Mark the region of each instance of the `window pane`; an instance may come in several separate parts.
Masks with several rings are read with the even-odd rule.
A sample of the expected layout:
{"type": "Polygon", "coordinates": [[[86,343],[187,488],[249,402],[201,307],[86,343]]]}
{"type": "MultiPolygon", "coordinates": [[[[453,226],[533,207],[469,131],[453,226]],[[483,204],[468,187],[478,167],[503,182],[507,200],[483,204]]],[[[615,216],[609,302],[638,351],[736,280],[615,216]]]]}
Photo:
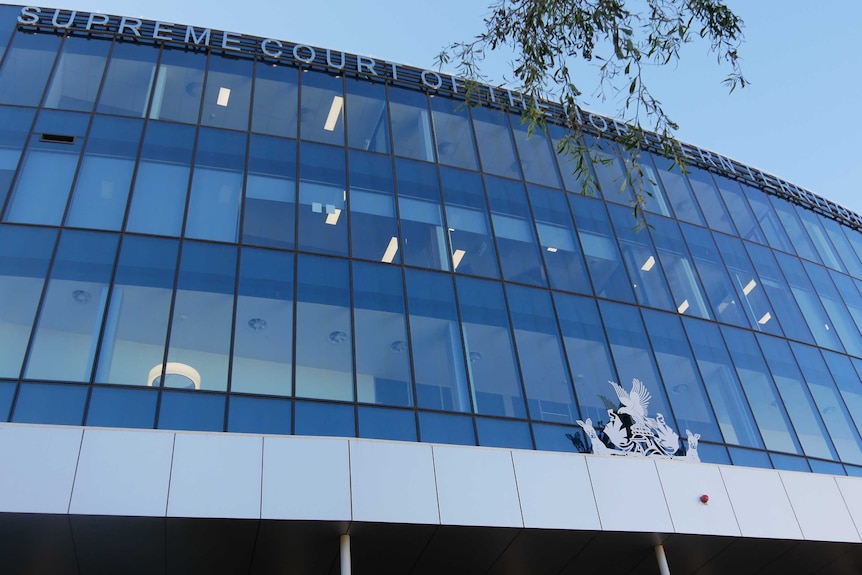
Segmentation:
{"type": "Polygon", "coordinates": [[[473,120],[482,166],[484,172],[517,179],[521,178],[521,172],[510,132],[508,116],[505,112],[484,107],[476,107],[472,109],[473,120]]]}
{"type": "Polygon", "coordinates": [[[508,285],[506,290],[511,311],[515,337],[531,418],[535,420],[574,424],[579,415],[573,395],[572,387],[564,357],[556,320],[548,291],[508,285]]]}
{"type": "MultiPolygon", "coordinates": [[[[651,218],[650,223],[650,233],[657,249],[659,259],[665,272],[673,298],[673,303],[678,313],[692,315],[708,319],[710,316],[700,283],[677,224],[673,220],[662,218],[651,218]]],[[[642,230],[640,234],[646,234],[648,230],[642,230]]]]}
{"type": "Polygon", "coordinates": [[[253,61],[244,59],[235,58],[223,54],[210,59],[210,65],[207,76],[201,121],[203,125],[236,130],[247,130],[249,119],[249,108],[251,96],[251,81],[253,61]]]}
{"type": "Polygon", "coordinates": [[[709,231],[703,228],[683,223],[681,228],[706,293],[711,303],[715,318],[719,321],[745,327],[750,326],[742,303],[724,265],[709,231]]]}
{"type": "Polygon", "coordinates": [[[474,401],[478,413],[522,418],[526,417],[520,379],[515,361],[511,333],[501,283],[462,277],[457,279],[457,291],[460,302],[461,318],[467,355],[469,359],[468,370],[474,393],[474,401]]]}
{"type": "MultiPolygon", "coordinates": [[[[584,185],[586,174],[579,170],[579,164],[577,160],[577,156],[571,151],[575,145],[575,140],[566,140],[568,145],[563,144],[563,140],[572,136],[566,129],[549,123],[548,127],[560,172],[566,190],[579,194],[585,191],[584,185]]],[[[589,167],[585,165],[586,173],[589,173],[589,167]]]]}
{"type": "Polygon", "coordinates": [[[512,120],[514,136],[525,178],[528,181],[556,188],[561,188],[561,183],[557,172],[550,140],[542,126],[536,127],[531,134],[528,134],[529,128],[528,124],[513,117],[512,120]]]}
{"type": "Polygon", "coordinates": [[[185,233],[186,237],[235,242],[237,238],[239,207],[245,161],[246,134],[208,129],[201,129],[199,133],[194,170],[192,180],[185,233]]]}
{"type": "Polygon", "coordinates": [[[349,151],[350,178],[350,219],[353,257],[389,263],[400,263],[401,257],[395,208],[395,199],[391,157],[353,150],[349,151]]]}
{"type": "Polygon", "coordinates": [[[744,193],[739,183],[731,179],[713,174],[713,178],[726,205],[740,237],[760,243],[766,243],[766,239],[755,219],[744,193]]]}
{"type": "Polygon", "coordinates": [[[150,119],[175,121],[189,123],[197,123],[202,93],[206,53],[164,48],[156,79],[151,108],[149,115],[150,119]]]}
{"type": "MultiPolygon", "coordinates": [[[[820,262],[810,238],[798,218],[798,215],[793,205],[786,201],[770,195],[769,198],[787,234],[791,240],[792,244],[799,256],[813,261],[820,262]]],[[[792,253],[792,250],[786,250],[792,253]]]]}
{"type": "Polygon", "coordinates": [[[441,410],[467,412],[471,411],[471,402],[467,382],[462,342],[451,276],[409,269],[406,273],[410,327],[417,395],[417,402],[420,407],[441,410]]]}
{"type": "Polygon", "coordinates": [[[858,429],[862,426],[862,377],[858,374],[862,373],[862,360],[855,358],[851,359],[833,352],[823,352],[830,371],[847,408],[858,429]]]}
{"type": "Polygon", "coordinates": [[[432,117],[438,157],[438,161],[442,164],[473,170],[478,170],[475,146],[469,115],[469,107],[466,103],[445,98],[431,98],[432,117]]]}
{"type": "MultiPolygon", "coordinates": [[[[299,255],[297,280],[296,355],[296,396],[347,401],[353,401],[353,358],[348,265],[346,261],[330,258],[299,255]]],[[[297,404],[297,434],[301,433],[299,426],[299,404],[297,404]]]]}
{"type": "Polygon", "coordinates": [[[401,441],[416,441],[416,419],[413,411],[364,407],[360,407],[358,411],[359,423],[359,436],[365,438],[401,441]]]}
{"type": "Polygon", "coordinates": [[[347,215],[343,213],[346,208],[345,159],[344,149],[302,142],[300,146],[299,216],[298,220],[299,232],[298,248],[303,250],[340,255],[347,255],[347,215]]]}
{"type": "Polygon", "coordinates": [[[165,344],[177,259],[178,242],[171,240],[126,236],[122,245],[111,297],[95,382],[131,385],[158,385],[165,351],[165,344]],[[157,373],[155,378],[149,377],[154,367],[157,373]]]}
{"type": "Polygon", "coordinates": [[[293,249],[295,241],[296,196],[296,144],[294,140],[251,135],[248,170],[245,190],[245,201],[242,236],[245,243],[288,249],[293,249]]]}
{"type": "Polygon", "coordinates": [[[298,73],[296,68],[274,64],[271,65],[259,60],[256,66],[252,126],[253,131],[278,136],[297,137],[298,85],[297,77],[298,73]]]}
{"type": "Polygon", "coordinates": [[[784,229],[765,192],[746,185],[740,185],[746,195],[755,217],[765,235],[767,242],[771,247],[791,253],[796,253],[784,229]]]}
{"type": "Polygon", "coordinates": [[[142,130],[142,121],[133,119],[95,116],[76,183],[66,221],[68,226],[113,230],[121,229],[142,130]]]}
{"type": "Polygon", "coordinates": [[[292,421],[290,401],[266,398],[230,396],[229,408],[228,431],[263,434],[290,434],[292,421]]]}
{"type": "Polygon", "coordinates": [[[700,206],[710,228],[733,235],[737,234],[735,227],[729,215],[722,199],[710,173],[704,170],[693,167],[687,168],[689,181],[700,206]]]}
{"type": "Polygon", "coordinates": [[[50,73],[61,41],[61,37],[49,34],[39,34],[18,32],[9,47],[0,74],[0,103],[34,106],[40,104],[47,79],[50,73]]]}
{"type": "Polygon", "coordinates": [[[337,145],[344,145],[344,108],[343,81],[341,77],[304,69],[302,77],[301,114],[301,139],[337,145]]]}
{"type": "Polygon", "coordinates": [[[396,155],[427,161],[434,161],[434,149],[427,98],[425,93],[393,87],[389,88],[390,110],[392,122],[392,128],[394,151],[396,155]]]}
{"type": "MultiPolygon", "coordinates": [[[[14,6],[0,6],[0,58],[2,58],[5,48],[7,45],[13,31],[17,25],[17,15],[19,12],[18,7],[14,6]]],[[[2,413],[0,413],[0,419],[2,419],[2,413]]]]}
{"type": "Polygon", "coordinates": [[[625,166],[620,158],[618,148],[612,141],[593,137],[585,137],[586,143],[591,164],[602,196],[612,202],[631,205],[633,198],[632,181],[625,166]]]}
{"type": "MultiPolygon", "coordinates": [[[[843,344],[849,354],[862,357],[862,336],[845,304],[842,296],[833,284],[828,271],[821,266],[808,262],[803,262],[803,266],[807,272],[815,292],[818,296],[829,320],[828,324],[843,344]]],[[[855,290],[846,296],[851,298],[855,290]]]]}
{"type": "MultiPolygon", "coordinates": [[[[354,322],[356,349],[357,399],[361,402],[400,406],[413,406],[412,379],[410,373],[410,358],[405,320],[403,285],[401,270],[395,267],[359,262],[353,264],[354,312],[354,322]]],[[[360,435],[362,435],[362,418],[360,414],[360,435]]]]}
{"type": "Polygon", "coordinates": [[[55,108],[84,111],[92,110],[98,91],[108,52],[111,46],[110,40],[69,36],[65,42],[46,95],[44,106],[48,108],[55,108]]]}
{"type": "Polygon", "coordinates": [[[396,167],[398,191],[398,202],[402,236],[403,260],[408,265],[444,270],[450,270],[450,259],[447,242],[447,234],[442,215],[441,196],[436,169],[434,165],[398,158],[396,158],[396,167]]]}
{"type": "Polygon", "coordinates": [[[12,181],[28,136],[33,119],[34,110],[8,107],[0,107],[0,202],[5,203],[9,187],[12,181]]]}
{"type": "Polygon", "coordinates": [[[347,437],[356,437],[354,405],[347,405],[305,402],[296,402],[295,411],[295,434],[300,435],[347,437]]]}
{"type": "Polygon", "coordinates": [[[491,447],[497,447],[521,449],[532,449],[533,445],[529,427],[526,422],[520,422],[495,419],[477,418],[476,423],[479,439],[479,445],[491,447]]]}
{"type": "Polygon", "coordinates": [[[14,378],[19,376],[26,349],[56,238],[56,230],[5,226],[0,229],[0,299],[5,303],[0,310],[0,376],[14,378]]]}
{"type": "Polygon", "coordinates": [[[66,231],[61,237],[45,295],[25,374],[28,379],[72,381],[89,381],[102,322],[105,302],[117,247],[117,236],[90,232],[66,231]]]}
{"type": "Polygon", "coordinates": [[[223,431],[225,414],[225,396],[218,394],[198,394],[175,391],[171,392],[163,392],[159,411],[158,424],[158,429],[166,429],[200,431],[223,431]]]}
{"type": "Polygon", "coordinates": [[[641,198],[644,210],[669,217],[673,217],[669,201],[661,185],[660,177],[654,165],[655,155],[641,151],[638,155],[625,160],[627,166],[631,166],[636,179],[635,184],[641,186],[641,198]]]}
{"type": "Polygon", "coordinates": [[[494,277],[499,277],[496,253],[490,231],[483,187],[481,177],[477,173],[441,167],[441,179],[446,207],[446,216],[448,224],[448,236],[452,251],[453,270],[467,274],[494,277]]]}
{"type": "Polygon", "coordinates": [[[154,426],[158,393],[154,390],[146,390],[94,387],[92,391],[87,411],[86,426],[152,429],[154,426]]]}
{"type": "Polygon", "coordinates": [[[849,234],[851,229],[845,227],[833,220],[819,215],[818,218],[839,255],[849,274],[855,277],[862,277],[862,264],[853,249],[850,243],[844,233],[845,228],[849,234]]]}
{"type": "Polygon", "coordinates": [[[347,117],[349,137],[348,142],[349,147],[375,152],[390,153],[388,112],[386,104],[386,90],[383,84],[367,82],[356,79],[348,79],[346,83],[347,89],[347,117]]]}
{"type": "Polygon", "coordinates": [[[469,417],[435,413],[419,412],[419,421],[422,442],[476,446],[475,434],[473,427],[473,420],[469,417]]]}
{"type": "Polygon", "coordinates": [[[653,156],[662,185],[678,219],[701,225],[705,225],[704,221],[685,175],[681,171],[680,167],[666,157],[653,156]]]}
{"type": "Polygon", "coordinates": [[[507,280],[543,286],[548,285],[538,247],[523,183],[489,176],[486,181],[493,225],[504,276],[507,280]]]}
{"type": "Polygon", "coordinates": [[[292,395],[293,344],[294,256],[289,253],[252,249],[242,249],[234,339],[231,391],[275,395],[292,395]]]}
{"type": "Polygon", "coordinates": [[[154,81],[156,63],[159,53],[157,48],[148,48],[133,42],[125,42],[118,40],[114,46],[96,111],[101,113],[127,115],[143,118],[146,114],[154,81]]]}
{"type": "Polygon", "coordinates": [[[829,267],[846,273],[846,269],[843,264],[827,235],[820,221],[818,215],[801,206],[796,206],[796,210],[804,227],[805,228],[824,264],[829,267]]]}
{"type": "Polygon", "coordinates": [[[185,242],[182,246],[178,280],[170,332],[170,345],[167,362],[183,364],[198,372],[199,382],[194,386],[194,379],[166,368],[165,387],[195,388],[224,391],[227,387],[228,360],[232,322],[236,265],[236,247],[192,242],[185,242]]]}
{"type": "Polygon", "coordinates": [[[175,236],[180,236],[183,223],[195,129],[187,126],[150,121],[147,127],[135,182],[127,226],[127,231],[175,236]]]}
{"type": "Polygon", "coordinates": [[[12,420],[17,423],[40,423],[44,424],[81,425],[87,394],[87,388],[83,386],[73,386],[27,383],[23,383],[20,388],[12,420]]]}
{"type": "Polygon", "coordinates": [[[798,305],[818,345],[839,351],[844,351],[832,323],[808,278],[799,259],[780,253],[774,254],[785,276],[798,305]]]}

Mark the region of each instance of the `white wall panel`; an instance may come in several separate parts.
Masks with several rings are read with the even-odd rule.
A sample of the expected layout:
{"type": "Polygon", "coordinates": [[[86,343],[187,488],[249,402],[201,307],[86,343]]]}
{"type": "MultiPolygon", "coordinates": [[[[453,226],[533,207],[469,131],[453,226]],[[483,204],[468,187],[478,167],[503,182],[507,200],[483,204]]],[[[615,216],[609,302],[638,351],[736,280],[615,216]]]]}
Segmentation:
{"type": "Polygon", "coordinates": [[[809,473],[789,472],[781,471],[780,475],[804,537],[810,540],[859,542],[860,538],[837,484],[832,476],[809,473]]]}
{"type": "Polygon", "coordinates": [[[468,447],[451,447],[434,445],[433,449],[441,520],[443,525],[474,525],[519,527],[523,525],[513,467],[511,451],[468,447]]]}
{"type": "Polygon", "coordinates": [[[720,470],[738,522],[742,535],[746,537],[764,537],[784,539],[803,539],[802,534],[778,472],[771,470],[729,466],[722,466],[720,470]]]}
{"type": "Polygon", "coordinates": [[[841,494],[844,502],[850,514],[859,535],[862,536],[862,479],[853,477],[836,477],[835,480],[841,494]]]}
{"type": "Polygon", "coordinates": [[[664,460],[658,460],[656,466],[676,533],[682,533],[739,536],[740,532],[719,468],[713,465],[664,460]],[[708,496],[708,503],[704,504],[700,499],[703,494],[708,496]]]}
{"type": "Polygon", "coordinates": [[[351,520],[349,448],[347,440],[297,437],[268,437],[264,439],[263,485],[261,514],[264,519],[326,520],[347,521],[351,520]]]}
{"type": "Polygon", "coordinates": [[[532,528],[597,530],[601,528],[585,457],[576,455],[541,452],[512,451],[518,490],[525,527],[532,528]]]}
{"type": "Polygon", "coordinates": [[[224,433],[202,434],[187,434],[177,433],[175,444],[168,505],[168,517],[181,517],[260,518],[262,447],[262,436],[236,435],[224,433]]]}
{"type": "Polygon", "coordinates": [[[603,529],[614,531],[659,532],[670,533],[674,529],[653,459],[618,456],[590,456],[587,461],[600,518],[603,529]]]}
{"type": "Polygon", "coordinates": [[[74,477],[82,436],[82,428],[66,427],[10,425],[1,425],[0,430],[0,506],[1,512],[68,513],[74,477]]]}
{"type": "Polygon", "coordinates": [[[87,429],[84,434],[70,508],[70,513],[100,515],[164,516],[166,512],[174,439],[174,434],[164,432],[87,429]]]}
{"type": "Polygon", "coordinates": [[[350,450],[353,520],[378,522],[436,524],[440,522],[434,473],[432,446],[419,444],[350,440],[350,450]]]}

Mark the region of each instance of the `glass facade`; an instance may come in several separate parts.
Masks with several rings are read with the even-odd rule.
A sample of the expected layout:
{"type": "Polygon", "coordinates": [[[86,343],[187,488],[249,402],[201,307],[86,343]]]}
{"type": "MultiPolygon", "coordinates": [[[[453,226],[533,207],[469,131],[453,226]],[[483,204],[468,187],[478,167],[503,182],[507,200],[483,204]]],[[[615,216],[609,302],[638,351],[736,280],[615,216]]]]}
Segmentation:
{"type": "Polygon", "coordinates": [[[576,421],[590,418],[600,427],[616,405],[608,381],[642,380],[652,394],[650,413],[661,413],[673,430],[701,433],[701,459],[714,462],[860,474],[862,455],[862,232],[711,169],[670,170],[667,160],[644,151],[639,159],[651,186],[644,229],[636,229],[624,181],[631,158],[608,139],[587,139],[597,153],[590,167],[600,193],[583,196],[570,160],[554,153],[561,129],[529,134],[516,113],[477,105],[383,78],[194,46],[183,49],[165,44],[5,25],[19,10],[0,6],[0,295],[0,419],[13,422],[359,437],[578,452],[590,447],[576,421]]]}

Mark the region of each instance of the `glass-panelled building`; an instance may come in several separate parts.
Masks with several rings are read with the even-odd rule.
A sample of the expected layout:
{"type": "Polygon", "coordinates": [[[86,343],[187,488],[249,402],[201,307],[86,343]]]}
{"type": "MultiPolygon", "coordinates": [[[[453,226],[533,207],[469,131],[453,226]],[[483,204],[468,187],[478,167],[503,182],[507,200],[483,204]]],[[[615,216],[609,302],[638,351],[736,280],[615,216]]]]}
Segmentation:
{"type": "MultiPolygon", "coordinates": [[[[665,533],[668,547],[728,546],[748,536],[797,541],[793,548],[842,572],[830,549],[809,541],[860,541],[839,535],[811,536],[793,489],[826,480],[851,508],[862,465],[862,218],[814,194],[705,150],[684,146],[685,171],[650,148],[634,155],[617,144],[618,123],[584,112],[579,119],[593,162],[580,172],[557,147],[566,130],[548,104],[548,129],[530,132],[521,121],[519,94],[483,86],[469,103],[458,78],[341,52],[184,25],[48,8],[0,6],[0,419],[12,462],[31,454],[33,433],[77,433],[76,469],[66,511],[1,507],[0,517],[21,532],[21,513],[70,514],[74,540],[106,528],[107,523],[78,524],[84,516],[152,516],[139,511],[88,510],[86,459],[109,457],[89,445],[119,437],[172,439],[168,511],[168,540],[201,528],[190,517],[244,518],[244,514],[180,512],[181,442],[258,441],[261,451],[233,452],[231,446],[186,448],[229,461],[256,453],[262,498],[256,521],[282,519],[315,546],[343,521],[353,522],[354,564],[388,572],[558,573],[608,561],[608,548],[626,547],[620,572],[653,573],[652,549],[609,532],[665,533]],[[272,465],[294,467],[341,445],[350,453],[350,517],[312,509],[291,516],[266,515],[268,459],[276,449],[287,449],[272,465]],[[447,464],[457,473],[503,452],[513,466],[522,523],[459,517],[444,510],[447,488],[469,501],[469,477],[444,483],[447,464]],[[568,464],[590,469],[598,524],[529,523],[530,472],[546,482],[568,464]],[[739,532],[686,530],[672,507],[667,468],[719,474],[739,532]],[[604,465],[625,467],[610,476],[636,482],[645,463],[659,479],[670,509],[671,528],[614,525],[598,486],[604,465]],[[437,519],[388,518],[385,504],[361,508],[363,473],[400,476],[399,484],[422,485],[429,460],[436,480],[437,519]],[[743,528],[743,502],[733,495],[735,472],[783,484],[801,536],[743,528]],[[626,409],[630,438],[638,410],[671,434],[672,454],[689,462],[600,456],[615,449],[614,426],[626,409]],[[519,567],[516,540],[528,556],[562,536],[590,538],[558,566],[546,557],[519,567]],[[375,550],[394,542],[420,545],[409,570],[395,557],[381,564],[375,550]],[[633,217],[632,170],[636,162],[644,188],[643,227],[633,217]],[[482,552],[467,553],[461,535],[471,535],[482,552]],[[438,523],[434,536],[415,526],[438,523]],[[635,399],[635,378],[648,390],[635,399]]],[[[236,572],[207,555],[190,559],[163,541],[164,572],[213,561],[209,572],[236,572]]],[[[281,558],[296,573],[337,573],[335,542],[325,567],[281,558]]],[[[753,548],[714,555],[711,569],[765,555],[753,548]]],[[[106,556],[86,556],[74,572],[108,572],[106,556]]],[[[674,572],[695,572],[695,552],[679,553],[674,572]]],[[[20,572],[33,572],[23,545],[18,550],[20,572]]],[[[796,559],[781,546],[772,566],[796,559]]],[[[853,545],[839,550],[855,573],[853,545]]],[[[492,461],[474,473],[496,472],[492,461]]]]}

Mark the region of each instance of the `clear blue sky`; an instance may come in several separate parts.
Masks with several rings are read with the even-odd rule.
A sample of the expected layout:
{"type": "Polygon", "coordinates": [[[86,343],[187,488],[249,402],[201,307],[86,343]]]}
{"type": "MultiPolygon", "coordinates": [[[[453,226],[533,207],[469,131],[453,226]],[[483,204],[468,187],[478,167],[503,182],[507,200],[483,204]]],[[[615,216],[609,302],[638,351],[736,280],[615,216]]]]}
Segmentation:
{"type": "MultiPolygon", "coordinates": [[[[859,147],[862,125],[859,109],[862,98],[862,50],[858,47],[862,22],[862,0],[728,0],[728,4],[745,20],[746,43],[741,50],[745,75],[753,85],[730,96],[720,83],[724,70],[698,45],[687,51],[679,66],[657,72],[650,85],[669,113],[680,125],[679,138],[782,177],[862,214],[862,162],[859,147]]],[[[311,44],[433,69],[433,59],[445,43],[470,38],[480,31],[488,0],[433,0],[418,2],[407,0],[320,0],[313,2],[166,0],[63,0],[62,7],[157,19],[311,44]]],[[[615,117],[614,103],[591,101],[584,107],[615,117]]],[[[506,63],[500,58],[486,68],[496,82],[502,82],[506,63]]],[[[583,72],[583,86],[593,87],[595,78],[587,67],[583,72]]]]}

